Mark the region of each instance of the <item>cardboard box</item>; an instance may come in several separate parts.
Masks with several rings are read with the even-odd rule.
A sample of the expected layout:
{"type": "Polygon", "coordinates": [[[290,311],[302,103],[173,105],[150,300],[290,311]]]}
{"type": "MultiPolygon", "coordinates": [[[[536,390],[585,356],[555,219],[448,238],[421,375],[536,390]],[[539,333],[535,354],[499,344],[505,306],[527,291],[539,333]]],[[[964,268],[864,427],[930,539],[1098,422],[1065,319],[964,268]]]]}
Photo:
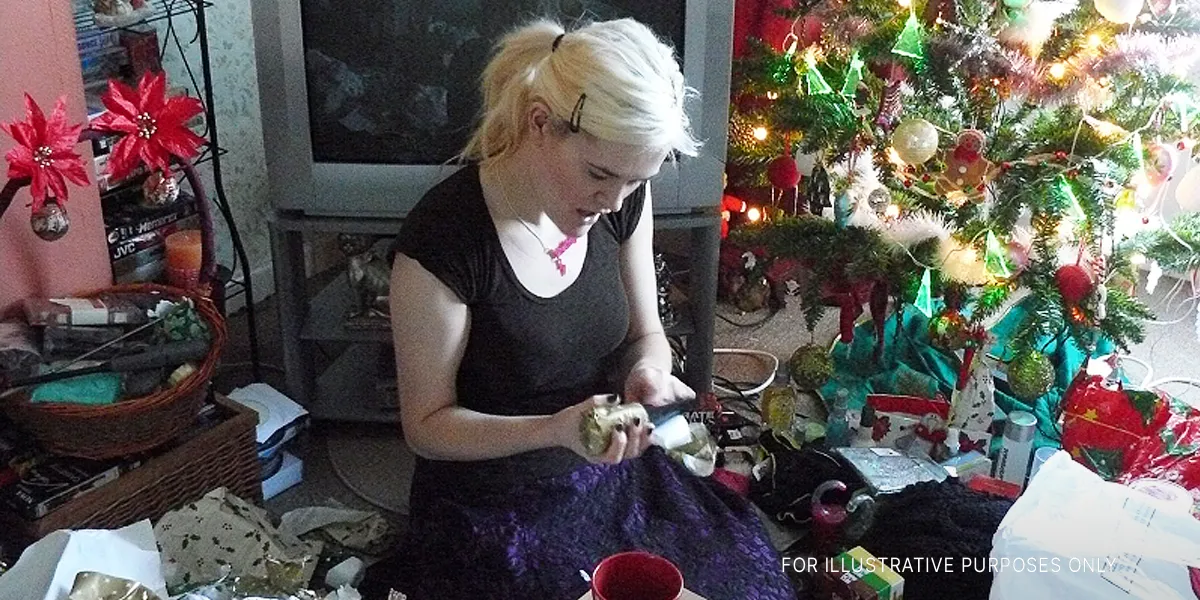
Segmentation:
{"type": "Polygon", "coordinates": [[[861,547],[857,547],[825,561],[823,569],[818,578],[818,585],[823,597],[832,600],[902,600],[903,594],[904,580],[899,574],[861,547]]]}

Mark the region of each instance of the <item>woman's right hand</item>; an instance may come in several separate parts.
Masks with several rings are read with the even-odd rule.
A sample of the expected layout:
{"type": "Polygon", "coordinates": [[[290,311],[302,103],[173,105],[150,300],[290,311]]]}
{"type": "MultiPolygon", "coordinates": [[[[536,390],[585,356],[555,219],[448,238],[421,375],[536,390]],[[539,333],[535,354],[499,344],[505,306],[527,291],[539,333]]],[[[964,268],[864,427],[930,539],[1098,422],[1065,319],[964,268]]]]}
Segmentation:
{"type": "Polygon", "coordinates": [[[551,419],[554,435],[560,446],[566,447],[594,464],[615,464],[625,460],[638,457],[650,446],[649,437],[654,428],[652,424],[638,420],[634,423],[620,424],[614,429],[608,446],[605,452],[599,455],[590,455],[584,447],[581,432],[581,423],[586,412],[594,407],[610,405],[619,400],[617,395],[602,394],[593,396],[575,405],[566,408],[554,414],[551,419]]]}

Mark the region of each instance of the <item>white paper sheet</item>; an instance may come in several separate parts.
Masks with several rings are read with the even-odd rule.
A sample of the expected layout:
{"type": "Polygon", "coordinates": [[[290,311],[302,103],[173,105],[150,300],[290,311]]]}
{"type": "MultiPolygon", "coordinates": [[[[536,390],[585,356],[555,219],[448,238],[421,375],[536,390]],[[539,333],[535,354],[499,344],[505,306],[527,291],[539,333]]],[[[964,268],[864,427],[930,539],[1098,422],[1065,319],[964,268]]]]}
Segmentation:
{"type": "Polygon", "coordinates": [[[0,599],[45,600],[65,600],[70,592],[76,576],[80,571],[93,571],[138,582],[156,593],[162,598],[167,598],[166,586],[161,571],[161,563],[152,526],[147,519],[118,530],[62,530],[54,532],[27,548],[15,565],[0,578],[0,599]]]}

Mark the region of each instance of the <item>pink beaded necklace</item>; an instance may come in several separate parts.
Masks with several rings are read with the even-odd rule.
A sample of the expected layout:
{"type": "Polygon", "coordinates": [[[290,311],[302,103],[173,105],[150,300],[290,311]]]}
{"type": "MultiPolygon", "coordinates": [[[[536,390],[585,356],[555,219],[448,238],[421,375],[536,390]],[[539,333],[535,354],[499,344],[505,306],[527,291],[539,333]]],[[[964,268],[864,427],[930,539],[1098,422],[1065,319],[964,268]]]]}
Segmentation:
{"type": "Polygon", "coordinates": [[[510,203],[504,190],[499,188],[501,198],[510,212],[525,229],[536,239],[555,266],[561,276],[566,276],[567,272],[567,267],[562,257],[576,242],[579,238],[572,236],[566,236],[557,246],[552,249],[547,245],[529,223],[524,220],[510,203]]]}

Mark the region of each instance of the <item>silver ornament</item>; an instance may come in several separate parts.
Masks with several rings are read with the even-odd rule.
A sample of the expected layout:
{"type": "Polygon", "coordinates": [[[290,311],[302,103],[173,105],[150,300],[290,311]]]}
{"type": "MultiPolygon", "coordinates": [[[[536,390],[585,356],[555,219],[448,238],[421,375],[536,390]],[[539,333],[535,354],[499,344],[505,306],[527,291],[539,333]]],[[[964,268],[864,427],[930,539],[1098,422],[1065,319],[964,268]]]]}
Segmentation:
{"type": "Polygon", "coordinates": [[[887,207],[891,202],[892,198],[888,188],[881,187],[874,190],[868,195],[867,200],[868,205],[876,215],[882,217],[885,212],[887,207]]]}
{"type": "Polygon", "coordinates": [[[70,222],[66,209],[53,198],[48,198],[41,208],[32,212],[30,219],[31,228],[37,236],[46,241],[52,242],[60,239],[68,233],[70,222]]]}
{"type": "Polygon", "coordinates": [[[178,183],[173,177],[165,176],[160,170],[148,175],[142,186],[143,195],[142,205],[148,208],[156,208],[172,204],[177,200],[180,192],[178,183]]]}

